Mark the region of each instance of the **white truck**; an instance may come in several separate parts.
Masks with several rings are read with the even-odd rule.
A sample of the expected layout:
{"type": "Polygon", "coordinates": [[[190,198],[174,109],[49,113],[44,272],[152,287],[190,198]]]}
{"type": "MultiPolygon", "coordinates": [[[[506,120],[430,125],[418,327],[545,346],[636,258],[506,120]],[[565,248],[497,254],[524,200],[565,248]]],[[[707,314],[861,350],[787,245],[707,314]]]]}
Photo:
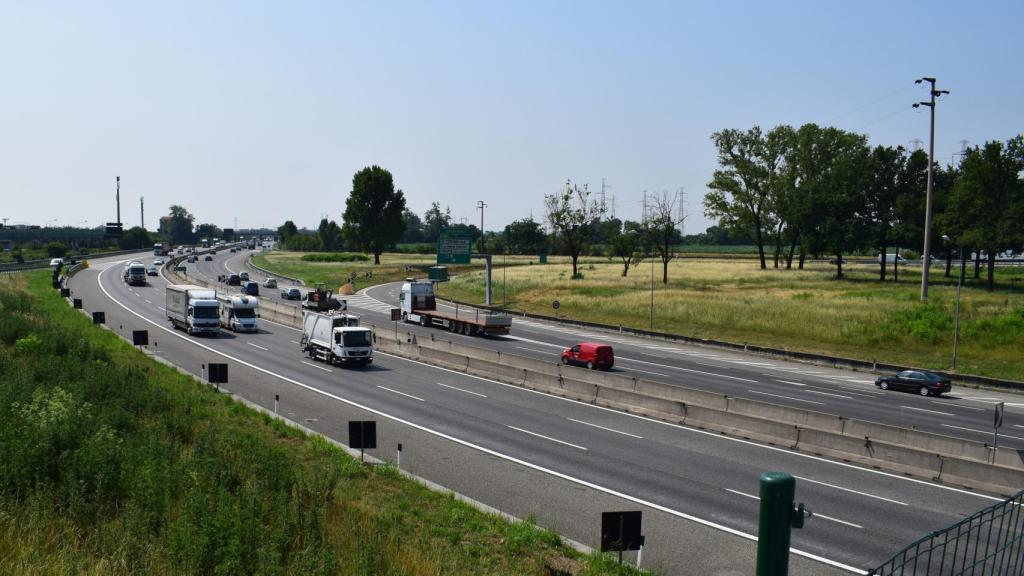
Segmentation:
{"type": "Polygon", "coordinates": [[[165,306],[167,317],[172,323],[174,327],[183,329],[190,334],[208,334],[217,335],[220,331],[219,304],[215,290],[192,285],[167,285],[165,306]]]}
{"type": "Polygon", "coordinates": [[[147,282],[147,273],[145,265],[139,261],[131,261],[125,265],[123,273],[123,280],[130,285],[134,285],[145,286],[147,282]]]}
{"type": "Polygon", "coordinates": [[[436,311],[436,300],[432,283],[428,281],[419,281],[408,277],[403,284],[399,296],[402,321],[421,324],[423,326],[435,326],[445,328],[452,332],[467,335],[493,335],[508,334],[511,326],[511,316],[487,313],[481,313],[479,309],[460,313],[457,308],[455,314],[436,311]]]}
{"type": "Polygon", "coordinates": [[[221,326],[236,332],[257,332],[258,304],[258,299],[252,296],[240,295],[218,294],[216,299],[220,302],[219,315],[221,326]]]}
{"type": "Polygon", "coordinates": [[[373,333],[369,328],[359,327],[359,316],[342,313],[327,313],[310,310],[303,310],[303,325],[300,343],[301,350],[307,353],[311,359],[318,360],[332,364],[358,364],[363,365],[372,362],[373,346],[373,333]]]}

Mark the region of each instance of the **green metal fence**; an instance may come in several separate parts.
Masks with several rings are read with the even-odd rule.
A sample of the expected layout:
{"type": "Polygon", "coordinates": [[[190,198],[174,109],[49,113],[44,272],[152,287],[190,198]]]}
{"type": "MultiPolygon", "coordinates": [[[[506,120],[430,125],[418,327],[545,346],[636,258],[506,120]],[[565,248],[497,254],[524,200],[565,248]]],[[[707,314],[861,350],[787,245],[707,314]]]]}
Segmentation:
{"type": "Polygon", "coordinates": [[[880,566],[870,571],[869,575],[890,576],[996,576],[1024,574],[1024,490],[1007,500],[984,509],[945,529],[933,532],[902,550],[880,566]]]}

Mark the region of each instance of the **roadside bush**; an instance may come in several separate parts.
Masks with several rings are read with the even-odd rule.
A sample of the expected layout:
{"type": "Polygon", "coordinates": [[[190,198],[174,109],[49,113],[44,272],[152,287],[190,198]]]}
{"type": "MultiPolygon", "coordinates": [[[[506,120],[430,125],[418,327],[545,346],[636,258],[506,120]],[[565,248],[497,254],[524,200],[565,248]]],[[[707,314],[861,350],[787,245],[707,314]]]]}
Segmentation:
{"type": "Polygon", "coordinates": [[[364,262],[370,260],[369,256],[361,253],[341,252],[333,253],[314,253],[306,254],[301,257],[301,261],[312,262],[364,262]]]}
{"type": "Polygon", "coordinates": [[[44,245],[44,249],[49,257],[54,258],[59,258],[65,256],[68,250],[66,246],[62,243],[57,241],[51,242],[44,245]]]}
{"type": "Polygon", "coordinates": [[[888,324],[885,331],[889,336],[895,339],[901,339],[908,336],[926,343],[936,344],[942,341],[952,333],[952,319],[946,309],[932,303],[921,306],[916,306],[895,312],[888,324]]]}

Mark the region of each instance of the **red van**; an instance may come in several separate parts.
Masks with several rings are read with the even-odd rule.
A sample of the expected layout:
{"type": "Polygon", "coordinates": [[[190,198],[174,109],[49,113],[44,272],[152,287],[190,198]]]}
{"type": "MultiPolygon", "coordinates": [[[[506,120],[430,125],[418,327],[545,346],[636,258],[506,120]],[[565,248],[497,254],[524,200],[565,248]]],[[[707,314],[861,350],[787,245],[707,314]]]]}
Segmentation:
{"type": "Polygon", "coordinates": [[[572,364],[581,366],[585,366],[589,369],[599,369],[608,370],[612,368],[614,364],[614,356],[612,347],[604,344],[589,342],[583,342],[564,350],[561,356],[561,362],[564,364],[572,364]]]}

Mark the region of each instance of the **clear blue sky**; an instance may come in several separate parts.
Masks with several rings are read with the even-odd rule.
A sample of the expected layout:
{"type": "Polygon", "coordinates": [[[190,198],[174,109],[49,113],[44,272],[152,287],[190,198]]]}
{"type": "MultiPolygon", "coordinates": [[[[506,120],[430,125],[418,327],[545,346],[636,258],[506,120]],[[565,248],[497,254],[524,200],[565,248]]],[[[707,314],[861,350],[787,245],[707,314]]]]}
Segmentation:
{"type": "Polygon", "coordinates": [[[114,176],[122,177],[122,220],[129,226],[139,224],[139,196],[145,196],[147,228],[172,204],[183,204],[202,222],[275,227],[287,219],[312,228],[324,213],[339,221],[354,171],[375,163],[391,170],[411,209],[422,215],[433,200],[451,207],[453,216],[478,224],[477,199],[486,201],[485,228],[493,230],[521,217],[543,218],[543,194],[557,191],[568,177],[597,191],[605,177],[619,217],[638,219],[643,191],[686,190],[689,233],[707,227],[700,203],[716,162],[709,135],[718,129],[814,122],[866,133],[873,144],[909,146],[912,139],[928,140],[928,115],[910,104],[928,96],[913,79],[933,75],[950,94],[938,108],[936,158],[947,164],[962,141],[1006,140],[1024,130],[1024,70],[1021,39],[1024,1],[994,2],[434,2],[171,2],[5,2],[0,5],[0,216],[11,222],[96,225],[114,218],[114,176]]]}

